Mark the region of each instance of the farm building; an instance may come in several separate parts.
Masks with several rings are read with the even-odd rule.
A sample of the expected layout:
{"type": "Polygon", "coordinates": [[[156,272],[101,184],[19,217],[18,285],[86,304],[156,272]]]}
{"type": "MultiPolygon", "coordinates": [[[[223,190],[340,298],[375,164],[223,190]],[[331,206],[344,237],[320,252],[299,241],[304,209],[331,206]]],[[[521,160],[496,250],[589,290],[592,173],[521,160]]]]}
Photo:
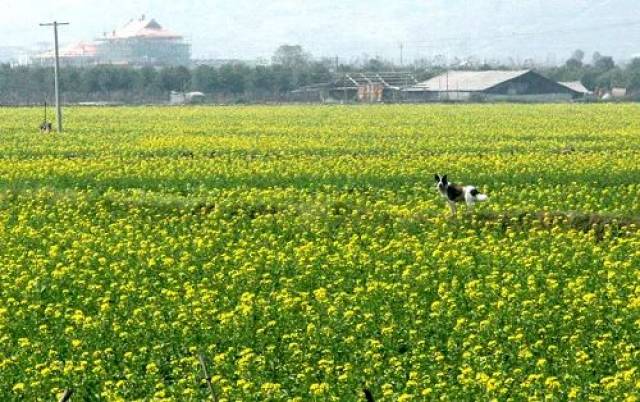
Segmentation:
{"type": "Polygon", "coordinates": [[[191,55],[191,48],[181,35],[172,32],[164,28],[154,19],[147,20],[144,15],[138,19],[131,20],[120,29],[107,34],[97,40],[97,57],[101,63],[141,66],[168,66],[189,65],[191,55]]]}
{"type": "Polygon", "coordinates": [[[617,87],[613,87],[608,93],[604,95],[602,99],[606,100],[617,99],[622,99],[626,97],[627,95],[627,89],[625,88],[617,87]]]}
{"type": "Polygon", "coordinates": [[[559,82],[560,84],[565,86],[579,93],[583,96],[589,96],[593,95],[593,92],[589,90],[579,81],[572,81],[570,82],[559,82]]]}
{"type": "Polygon", "coordinates": [[[489,71],[450,71],[403,90],[406,101],[502,101],[567,101],[581,96],[581,93],[569,87],[558,83],[530,70],[507,71],[501,70],[491,70],[489,71]]]}
{"type": "Polygon", "coordinates": [[[406,72],[358,72],[356,73],[346,73],[339,76],[331,82],[311,85],[294,90],[291,94],[293,99],[301,101],[342,102],[351,102],[374,103],[400,101],[402,96],[401,89],[418,84],[412,73],[406,72]]]}

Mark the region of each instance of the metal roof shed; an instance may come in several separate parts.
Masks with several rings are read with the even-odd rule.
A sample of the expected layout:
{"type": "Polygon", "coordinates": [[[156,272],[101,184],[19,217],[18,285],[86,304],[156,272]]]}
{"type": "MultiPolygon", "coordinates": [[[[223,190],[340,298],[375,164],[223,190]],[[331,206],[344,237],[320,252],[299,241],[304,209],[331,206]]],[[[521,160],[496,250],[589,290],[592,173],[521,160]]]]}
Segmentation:
{"type": "Polygon", "coordinates": [[[488,71],[450,71],[403,90],[411,100],[455,100],[459,101],[472,100],[500,100],[533,101],[569,100],[582,94],[530,70],[490,70],[488,71]]]}

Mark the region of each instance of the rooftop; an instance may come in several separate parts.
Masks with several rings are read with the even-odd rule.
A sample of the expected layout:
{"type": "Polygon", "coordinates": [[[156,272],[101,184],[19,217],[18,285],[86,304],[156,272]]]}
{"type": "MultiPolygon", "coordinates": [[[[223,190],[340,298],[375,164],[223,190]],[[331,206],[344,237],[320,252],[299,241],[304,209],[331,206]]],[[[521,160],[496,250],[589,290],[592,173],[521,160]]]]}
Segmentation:
{"type": "Polygon", "coordinates": [[[517,70],[513,71],[505,70],[489,70],[487,71],[450,71],[437,76],[423,82],[419,83],[411,88],[412,90],[431,91],[443,92],[450,91],[467,91],[471,92],[478,91],[484,91],[502,83],[521,76],[530,72],[532,70],[517,70]]]}
{"type": "Polygon", "coordinates": [[[130,20],[129,22],[119,29],[115,30],[110,33],[105,33],[103,40],[112,40],[136,38],[147,38],[170,39],[182,39],[182,36],[175,33],[164,28],[154,19],[147,20],[144,15],[139,18],[130,20]]]}
{"type": "Polygon", "coordinates": [[[576,92],[578,92],[584,94],[592,94],[592,91],[590,91],[579,81],[573,81],[569,82],[560,82],[558,83],[569,88],[576,92]]]}
{"type": "Polygon", "coordinates": [[[411,72],[357,72],[355,73],[346,73],[339,77],[337,79],[334,84],[336,87],[347,88],[356,88],[360,86],[374,84],[380,84],[385,87],[394,88],[399,88],[416,85],[418,82],[411,72]]]}

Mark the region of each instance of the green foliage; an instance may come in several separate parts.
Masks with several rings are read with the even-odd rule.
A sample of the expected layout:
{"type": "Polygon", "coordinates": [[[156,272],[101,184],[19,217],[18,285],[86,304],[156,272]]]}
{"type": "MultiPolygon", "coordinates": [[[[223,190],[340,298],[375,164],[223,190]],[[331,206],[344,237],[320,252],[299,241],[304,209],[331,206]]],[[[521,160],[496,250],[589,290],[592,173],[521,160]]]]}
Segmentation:
{"type": "Polygon", "coordinates": [[[205,93],[213,93],[217,91],[219,87],[220,79],[218,72],[218,70],[211,66],[202,65],[195,68],[193,72],[193,88],[205,93]]]}
{"type": "Polygon", "coordinates": [[[311,55],[305,52],[300,45],[281,45],[275,52],[272,58],[272,63],[293,70],[302,70],[311,62],[311,55]]]}
{"type": "Polygon", "coordinates": [[[640,391],[640,168],[640,106],[632,105],[443,105],[142,108],[68,108],[64,135],[43,135],[36,132],[40,108],[0,108],[0,393],[3,401],[57,400],[64,388],[73,388],[78,401],[111,400],[203,401],[211,398],[197,356],[204,355],[214,391],[220,401],[362,401],[365,386],[377,401],[468,400],[632,400],[640,391]],[[472,212],[461,209],[458,219],[449,219],[446,203],[434,190],[433,173],[447,173],[454,182],[476,185],[491,198],[472,212]]]}
{"type": "Polygon", "coordinates": [[[186,91],[190,88],[191,82],[191,71],[185,67],[182,66],[178,67],[171,67],[163,68],[159,74],[160,88],[166,91],[186,91]]]}
{"type": "MultiPolygon", "coordinates": [[[[152,98],[174,91],[198,90],[208,94],[227,94],[238,95],[254,93],[277,97],[300,86],[312,83],[326,82],[332,78],[326,63],[318,62],[311,62],[299,68],[286,65],[259,66],[253,67],[240,63],[225,64],[217,68],[212,66],[197,66],[191,70],[185,67],[170,67],[158,69],[147,67],[140,69],[119,66],[105,65],[86,67],[65,67],[61,69],[61,89],[64,98],[73,101],[109,99],[119,97],[124,100],[152,98]]],[[[0,104],[31,103],[42,103],[45,98],[53,99],[53,75],[51,69],[39,67],[10,67],[5,65],[0,68],[0,104]]]]}

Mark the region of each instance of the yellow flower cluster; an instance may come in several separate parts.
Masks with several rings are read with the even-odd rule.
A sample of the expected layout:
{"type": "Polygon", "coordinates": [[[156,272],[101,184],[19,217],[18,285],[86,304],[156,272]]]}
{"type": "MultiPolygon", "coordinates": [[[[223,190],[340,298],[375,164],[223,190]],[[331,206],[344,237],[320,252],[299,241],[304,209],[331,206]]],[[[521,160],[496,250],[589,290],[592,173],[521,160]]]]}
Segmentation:
{"type": "Polygon", "coordinates": [[[207,400],[212,389],[219,401],[254,400],[289,401],[363,401],[365,387],[377,401],[464,400],[633,400],[640,392],[640,296],[640,107],[633,105],[561,105],[395,106],[363,107],[276,107],[67,109],[67,134],[44,136],[31,131],[41,112],[35,109],[0,109],[0,394],[2,400],[48,400],[73,387],[77,400],[207,400]],[[435,172],[448,173],[453,180],[474,184],[489,194],[490,202],[452,221],[432,182],[435,172]],[[199,356],[203,356],[209,378],[203,374],[199,356]]]}

